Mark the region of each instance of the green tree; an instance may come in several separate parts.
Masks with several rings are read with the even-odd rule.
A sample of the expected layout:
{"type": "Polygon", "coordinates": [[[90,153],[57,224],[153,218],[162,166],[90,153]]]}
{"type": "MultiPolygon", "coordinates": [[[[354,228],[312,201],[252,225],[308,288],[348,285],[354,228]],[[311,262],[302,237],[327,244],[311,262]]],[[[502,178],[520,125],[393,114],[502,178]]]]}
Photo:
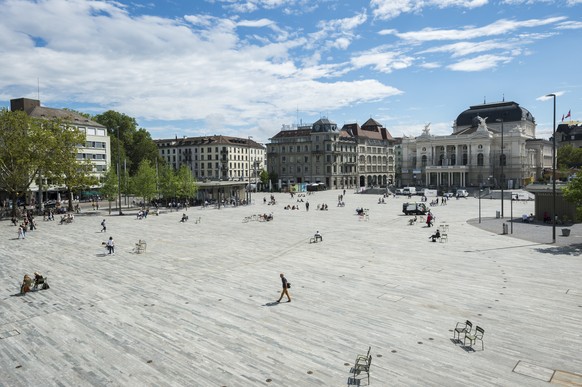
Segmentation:
{"type": "Polygon", "coordinates": [[[177,197],[178,186],[179,184],[177,175],[173,168],[165,163],[160,166],[159,171],[159,186],[160,192],[167,205],[169,198],[177,197]]]}
{"type": "Polygon", "coordinates": [[[194,178],[190,169],[186,165],[182,165],[176,174],[177,190],[177,197],[184,199],[190,199],[194,197],[198,189],[195,178],[194,178]]]}
{"type": "MultiPolygon", "coordinates": [[[[102,182],[101,193],[106,199],[109,203],[109,214],[111,214],[111,202],[116,200],[118,197],[118,186],[119,180],[114,168],[110,167],[107,171],[102,182]]],[[[118,204],[121,206],[121,203],[118,204]]]]}
{"type": "MultiPolygon", "coordinates": [[[[13,112],[3,108],[0,112],[0,188],[5,189],[15,204],[19,195],[20,195],[29,189],[30,185],[40,174],[54,176],[61,176],[65,174],[69,165],[76,162],[77,146],[85,141],[81,132],[76,129],[65,126],[58,120],[48,120],[32,118],[22,111],[13,112]]],[[[13,206],[13,215],[16,215],[16,206],[13,206]]]]}
{"type": "Polygon", "coordinates": [[[269,185],[269,173],[264,169],[263,169],[260,174],[260,181],[261,181],[263,186],[263,190],[267,190],[269,185]]]}
{"type": "Polygon", "coordinates": [[[132,176],[136,173],[141,161],[145,159],[150,160],[153,164],[156,160],[160,160],[157,147],[148,131],[142,128],[138,129],[137,121],[133,118],[121,113],[110,110],[99,115],[94,116],[93,120],[105,126],[111,139],[112,157],[112,162],[117,163],[118,159],[122,165],[126,164],[130,175],[132,176]]]}
{"type": "Polygon", "coordinates": [[[557,149],[557,168],[559,171],[559,178],[563,179],[568,177],[572,173],[572,169],[579,169],[582,165],[582,148],[575,148],[570,144],[566,144],[557,149]]]}
{"type": "Polygon", "coordinates": [[[146,204],[150,202],[152,198],[156,195],[157,191],[156,184],[156,171],[149,160],[143,160],[139,165],[137,172],[131,180],[133,191],[137,196],[141,196],[146,204]]]}
{"type": "Polygon", "coordinates": [[[568,201],[576,205],[577,218],[582,220],[582,171],[579,171],[576,175],[562,190],[564,198],[568,201]]]}

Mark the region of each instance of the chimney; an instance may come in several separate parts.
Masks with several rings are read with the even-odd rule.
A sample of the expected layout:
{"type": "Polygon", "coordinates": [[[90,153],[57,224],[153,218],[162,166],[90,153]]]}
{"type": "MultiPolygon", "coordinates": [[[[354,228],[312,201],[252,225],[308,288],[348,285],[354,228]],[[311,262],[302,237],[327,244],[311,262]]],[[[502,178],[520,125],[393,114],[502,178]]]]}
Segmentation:
{"type": "Polygon", "coordinates": [[[24,98],[20,98],[18,99],[13,99],[10,101],[11,105],[11,111],[23,111],[27,113],[28,114],[30,114],[35,107],[40,107],[40,102],[41,101],[32,99],[24,98]]]}

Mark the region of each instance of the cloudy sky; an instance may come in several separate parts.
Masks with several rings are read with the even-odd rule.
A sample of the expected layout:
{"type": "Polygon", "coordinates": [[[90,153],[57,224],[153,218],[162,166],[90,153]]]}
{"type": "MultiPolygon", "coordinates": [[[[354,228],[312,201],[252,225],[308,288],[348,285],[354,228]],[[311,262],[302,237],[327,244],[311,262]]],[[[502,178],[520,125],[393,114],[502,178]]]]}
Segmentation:
{"type": "Polygon", "coordinates": [[[450,134],[453,120],[471,105],[512,99],[532,112],[538,124],[537,137],[547,138],[551,135],[553,103],[541,97],[549,93],[557,93],[557,121],[570,110],[572,118],[582,120],[582,0],[160,0],[143,1],[69,0],[0,0],[0,107],[9,107],[10,98],[39,98],[43,106],[59,108],[67,107],[94,115],[110,109],[132,116],[156,138],[221,134],[252,138],[265,143],[285,125],[309,124],[324,116],[340,125],[356,122],[361,124],[371,117],[383,124],[394,136],[419,136],[425,124],[431,123],[431,134],[450,134]]]}

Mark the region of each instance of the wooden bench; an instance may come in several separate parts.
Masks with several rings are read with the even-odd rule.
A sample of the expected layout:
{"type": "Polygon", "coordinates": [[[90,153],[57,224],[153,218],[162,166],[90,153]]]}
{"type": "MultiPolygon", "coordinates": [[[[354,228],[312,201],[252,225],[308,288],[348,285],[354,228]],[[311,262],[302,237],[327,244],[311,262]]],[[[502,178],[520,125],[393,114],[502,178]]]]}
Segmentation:
{"type": "Polygon", "coordinates": [[[145,240],[141,240],[141,238],[135,245],[133,252],[136,254],[138,254],[145,253],[147,248],[147,244],[145,240]]]}

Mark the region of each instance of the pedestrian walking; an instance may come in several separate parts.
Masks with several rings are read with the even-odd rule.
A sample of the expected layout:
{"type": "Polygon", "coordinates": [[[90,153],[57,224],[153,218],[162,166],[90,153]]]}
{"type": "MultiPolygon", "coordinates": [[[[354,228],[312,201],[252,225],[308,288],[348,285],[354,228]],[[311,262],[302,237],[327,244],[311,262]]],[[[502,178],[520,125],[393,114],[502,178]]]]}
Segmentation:
{"type": "Polygon", "coordinates": [[[114,249],[115,245],[114,241],[112,237],[111,236],[107,242],[106,241],[106,246],[108,250],[108,254],[114,254],[114,249]]]}
{"type": "Polygon", "coordinates": [[[291,302],[291,298],[289,294],[288,289],[290,288],[290,284],[285,277],[283,273],[281,273],[280,276],[282,283],[282,289],[280,297],[277,301],[277,303],[279,303],[285,294],[287,296],[288,300],[287,302],[291,302]]]}
{"type": "Polygon", "coordinates": [[[308,200],[305,204],[306,210],[307,211],[309,211],[309,204],[308,200]]]}
{"type": "Polygon", "coordinates": [[[104,218],[102,222],[101,221],[101,225],[102,227],[101,232],[106,232],[106,221],[104,218]]]}

